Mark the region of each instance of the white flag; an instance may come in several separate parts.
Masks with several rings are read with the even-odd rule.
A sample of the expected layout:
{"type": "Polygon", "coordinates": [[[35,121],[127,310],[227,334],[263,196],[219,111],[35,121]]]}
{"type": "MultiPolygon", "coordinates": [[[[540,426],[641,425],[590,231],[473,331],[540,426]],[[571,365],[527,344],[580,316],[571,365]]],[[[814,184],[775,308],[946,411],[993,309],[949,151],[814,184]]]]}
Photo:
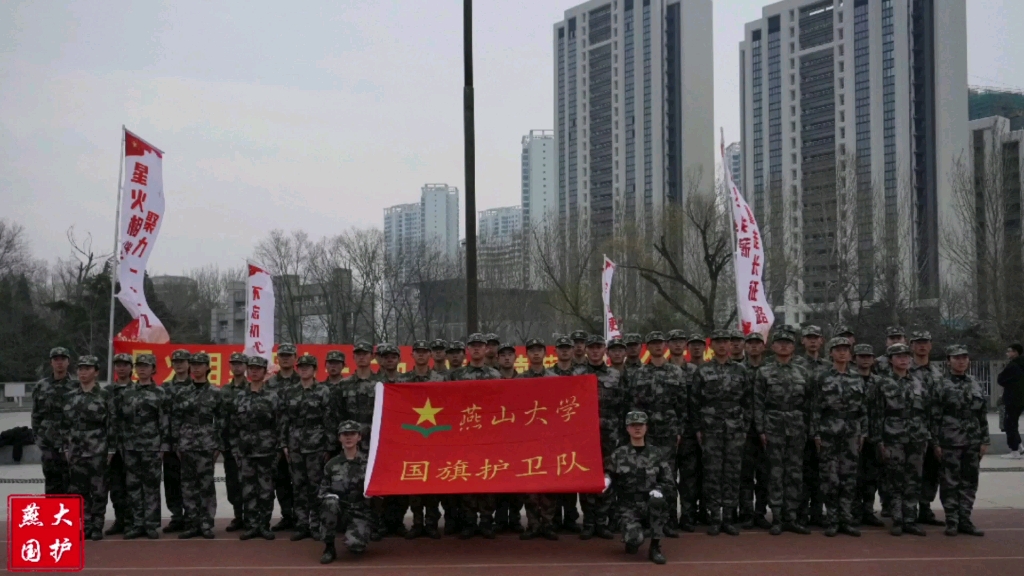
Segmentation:
{"type": "Polygon", "coordinates": [[[602,276],[602,297],[604,306],[605,326],[604,324],[605,340],[607,341],[613,338],[621,337],[620,329],[616,320],[612,313],[610,305],[611,291],[611,284],[615,269],[615,264],[605,254],[602,276]]]}
{"type": "Polygon", "coordinates": [[[762,239],[754,216],[747,203],[733,182],[729,168],[725,160],[724,139],[721,148],[726,183],[730,197],[730,204],[734,222],[736,245],[734,249],[734,266],[736,277],[737,300],[743,334],[755,332],[761,333],[767,341],[770,330],[774,322],[774,315],[767,301],[763,283],[764,253],[762,239]]]}
{"type": "Polygon", "coordinates": [[[165,202],[162,183],[162,152],[125,129],[124,135],[125,149],[125,176],[122,186],[119,231],[119,250],[118,279],[121,287],[116,296],[133,317],[133,321],[118,334],[117,339],[150,343],[167,343],[170,339],[167,330],[149,307],[144,292],[144,278],[148,259],[154,248],[164,216],[165,202]]]}
{"type": "Polygon", "coordinates": [[[261,356],[272,362],[272,352],[274,345],[274,323],[275,301],[274,290],[271,276],[266,270],[259,266],[248,262],[248,273],[246,303],[246,333],[244,354],[251,356],[261,356]]]}

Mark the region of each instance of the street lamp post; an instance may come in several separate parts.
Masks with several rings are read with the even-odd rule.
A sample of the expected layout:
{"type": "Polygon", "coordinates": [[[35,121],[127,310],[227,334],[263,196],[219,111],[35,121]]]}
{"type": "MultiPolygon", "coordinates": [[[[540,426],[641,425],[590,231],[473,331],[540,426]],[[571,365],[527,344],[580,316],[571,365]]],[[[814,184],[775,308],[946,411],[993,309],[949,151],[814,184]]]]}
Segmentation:
{"type": "Polygon", "coordinates": [[[472,43],[472,0],[464,0],[464,126],[465,148],[465,196],[466,262],[466,335],[478,331],[477,302],[477,250],[475,194],[475,136],[472,43]]]}

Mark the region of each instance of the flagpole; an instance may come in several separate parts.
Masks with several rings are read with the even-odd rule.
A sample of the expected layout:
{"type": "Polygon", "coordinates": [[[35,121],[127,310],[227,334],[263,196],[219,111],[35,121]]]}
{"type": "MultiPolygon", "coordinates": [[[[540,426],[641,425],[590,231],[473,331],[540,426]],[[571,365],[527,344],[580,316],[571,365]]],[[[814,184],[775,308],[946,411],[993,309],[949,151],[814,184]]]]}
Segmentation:
{"type": "Polygon", "coordinates": [[[603,292],[604,292],[603,283],[604,270],[607,266],[608,259],[606,254],[603,254],[602,275],[602,306],[603,310],[602,314],[603,318],[604,338],[605,343],[607,343],[609,339],[608,320],[608,313],[610,306],[610,286],[609,289],[609,299],[608,303],[604,303],[603,292]]]}
{"type": "MultiPolygon", "coordinates": [[[[732,260],[734,271],[734,289],[738,280],[737,257],[737,245],[735,217],[731,195],[731,188],[729,184],[731,180],[731,172],[725,158],[724,133],[724,128],[720,127],[721,146],[720,147],[723,170],[723,184],[726,188],[725,193],[727,200],[729,219],[729,225],[732,247],[732,260]]],[[[741,332],[743,329],[743,316],[738,291],[736,292],[737,324],[741,332]]]]}
{"type": "Polygon", "coordinates": [[[108,346],[107,373],[109,381],[113,383],[112,371],[114,350],[114,330],[117,268],[119,249],[120,216],[125,147],[125,134],[126,128],[122,124],[122,138],[120,146],[120,157],[115,216],[114,246],[113,255],[114,260],[110,270],[111,279],[110,296],[108,346]]]}

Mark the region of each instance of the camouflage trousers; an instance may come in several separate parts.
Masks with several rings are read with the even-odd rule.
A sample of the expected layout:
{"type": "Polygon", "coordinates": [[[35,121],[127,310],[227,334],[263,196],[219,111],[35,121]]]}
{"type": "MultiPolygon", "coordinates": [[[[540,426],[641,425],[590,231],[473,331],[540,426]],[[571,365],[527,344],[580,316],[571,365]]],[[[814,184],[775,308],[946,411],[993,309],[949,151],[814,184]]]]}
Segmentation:
{"type": "Polygon", "coordinates": [[[921,494],[919,501],[920,513],[930,511],[931,504],[935,499],[938,494],[939,485],[943,467],[943,462],[936,457],[933,450],[929,447],[925,452],[923,461],[921,487],[921,494]]]}
{"type": "Polygon", "coordinates": [[[123,525],[131,525],[130,511],[128,504],[125,474],[124,460],[120,452],[116,452],[113,456],[106,469],[106,481],[109,492],[109,498],[113,505],[115,522],[119,522],[123,525]]]}
{"type": "Polygon", "coordinates": [[[438,495],[415,495],[409,497],[409,505],[412,511],[413,521],[413,526],[428,526],[437,527],[440,519],[440,511],[439,507],[441,499],[438,495]]]}
{"type": "MultiPolygon", "coordinates": [[[[598,526],[610,527],[615,493],[609,492],[594,494],[579,494],[583,520],[582,525],[584,529],[594,529],[598,526]]],[[[617,446],[613,440],[602,434],[603,465],[607,465],[609,457],[617,446]]]]}
{"type": "Polygon", "coordinates": [[[697,503],[701,493],[701,476],[702,472],[701,459],[701,448],[693,434],[683,437],[677,451],[678,477],[678,494],[681,522],[693,524],[697,522],[697,503]]]}
{"type": "Polygon", "coordinates": [[[247,529],[269,529],[274,503],[274,486],[273,479],[277,456],[240,457],[240,462],[242,489],[242,495],[244,502],[244,519],[247,529]]]}
{"type": "Polygon", "coordinates": [[[649,498],[647,494],[639,494],[631,501],[622,501],[627,499],[620,496],[617,519],[618,526],[623,532],[622,540],[626,545],[638,546],[643,545],[645,538],[645,528],[650,530],[651,539],[661,539],[665,536],[663,531],[668,522],[668,504],[664,498],[649,498]]]}
{"type": "Polygon", "coordinates": [[[578,505],[581,503],[577,493],[564,493],[562,494],[556,494],[552,495],[555,502],[555,523],[564,526],[570,526],[576,524],[580,517],[580,511],[578,505]]]}
{"type": "Polygon", "coordinates": [[[70,479],[69,474],[68,464],[64,453],[59,450],[47,448],[41,448],[41,461],[44,478],[44,484],[45,494],[67,494],[70,479]]]}
{"type": "Polygon", "coordinates": [[[723,523],[723,511],[729,515],[737,508],[740,486],[740,477],[743,449],[747,434],[745,430],[732,430],[724,423],[720,423],[714,428],[706,428],[703,433],[702,444],[704,472],[703,483],[705,506],[711,523],[723,523]]]}
{"type": "Polygon", "coordinates": [[[528,494],[525,498],[525,505],[527,520],[527,530],[531,532],[537,532],[545,528],[555,528],[556,495],[548,494],[528,494]]]}
{"type": "Polygon", "coordinates": [[[273,479],[273,489],[281,510],[282,518],[294,521],[295,517],[294,508],[294,495],[289,464],[288,459],[283,456],[283,453],[279,453],[274,463],[272,479],[273,479]]]}
{"type": "Polygon", "coordinates": [[[444,511],[444,521],[446,529],[453,524],[457,529],[461,521],[461,496],[457,495],[445,495],[440,497],[440,501],[444,511]]]}
{"type": "Polygon", "coordinates": [[[126,486],[130,516],[125,518],[126,528],[130,526],[138,530],[156,529],[160,527],[161,521],[161,497],[160,493],[161,467],[161,452],[123,451],[126,479],[126,486]]]}
{"type": "Polygon", "coordinates": [[[477,525],[488,526],[493,525],[493,521],[496,504],[496,498],[494,494],[470,494],[462,496],[461,505],[463,526],[473,526],[477,525]]]}
{"type": "Polygon", "coordinates": [[[335,538],[339,526],[345,531],[345,546],[352,552],[363,552],[371,536],[372,524],[370,519],[361,514],[344,513],[339,498],[327,498],[322,500],[320,508],[320,521],[323,528],[324,542],[332,542],[335,538]]]}
{"type": "Polygon", "coordinates": [[[183,503],[183,497],[181,489],[181,464],[178,456],[173,450],[164,452],[163,461],[163,473],[164,497],[167,507],[171,513],[171,521],[182,521],[184,512],[183,503]]]}
{"type": "Polygon", "coordinates": [[[180,456],[181,468],[183,508],[186,523],[192,528],[202,530],[212,530],[217,506],[217,497],[214,482],[214,451],[182,451],[180,456]]]}
{"type": "Polygon", "coordinates": [[[968,447],[942,447],[942,466],[940,499],[943,507],[947,526],[970,524],[979,480],[980,457],[980,446],[972,446],[968,447]]]}
{"type": "Polygon", "coordinates": [[[861,453],[859,459],[857,490],[857,496],[854,503],[853,515],[856,520],[865,516],[874,514],[874,504],[876,495],[879,491],[882,469],[882,464],[878,458],[877,449],[865,448],[861,453]]]}
{"type": "Polygon", "coordinates": [[[232,506],[234,519],[243,520],[244,506],[244,501],[242,497],[242,490],[240,469],[238,456],[231,451],[223,452],[223,456],[225,475],[225,482],[228,501],[232,506]]]}
{"type": "MultiPolygon", "coordinates": [[[[672,486],[666,486],[662,490],[666,504],[665,511],[669,526],[678,527],[678,500],[679,500],[677,487],[673,484],[672,486]]],[[[675,435],[668,437],[654,436],[650,443],[655,446],[668,448],[667,452],[670,456],[669,464],[671,469],[671,476],[675,481],[678,471],[678,465],[677,442],[675,435]]]]}
{"type": "Polygon", "coordinates": [[[765,449],[761,444],[759,434],[748,434],[743,450],[740,478],[739,511],[741,517],[752,517],[755,513],[763,517],[766,513],[769,497],[769,480],[770,468],[768,459],[765,449]]]}
{"type": "Polygon", "coordinates": [[[107,505],[107,489],[106,482],[107,454],[88,457],[73,457],[69,463],[69,493],[82,495],[84,502],[84,526],[87,536],[90,531],[101,531],[103,527],[107,505]]]}
{"type": "Polygon", "coordinates": [[[892,520],[894,524],[915,523],[917,518],[925,445],[921,443],[911,443],[886,444],[887,458],[884,464],[883,479],[891,501],[890,510],[892,520]]]}
{"type": "Polygon", "coordinates": [[[809,438],[804,447],[803,470],[803,486],[801,498],[801,504],[798,514],[801,520],[808,518],[812,521],[818,520],[822,517],[823,497],[819,469],[820,457],[813,439],[809,438]]]}
{"type": "Polygon", "coordinates": [[[769,463],[768,488],[770,505],[774,522],[796,522],[798,512],[801,506],[803,494],[804,449],[806,442],[806,435],[801,433],[788,436],[768,436],[767,440],[766,457],[769,463]]]}
{"type": "Polygon", "coordinates": [[[524,503],[522,494],[497,494],[496,499],[495,524],[501,529],[515,525],[521,525],[522,518],[521,514],[524,503]]]}
{"type": "Polygon", "coordinates": [[[318,490],[324,471],[325,463],[323,453],[301,453],[289,451],[291,479],[294,499],[294,511],[297,527],[306,528],[315,534],[319,531],[318,490]]]}
{"type": "Polygon", "coordinates": [[[852,524],[852,505],[856,494],[857,474],[859,459],[859,437],[843,435],[822,435],[819,456],[819,474],[826,515],[825,526],[848,525],[852,524]]]}

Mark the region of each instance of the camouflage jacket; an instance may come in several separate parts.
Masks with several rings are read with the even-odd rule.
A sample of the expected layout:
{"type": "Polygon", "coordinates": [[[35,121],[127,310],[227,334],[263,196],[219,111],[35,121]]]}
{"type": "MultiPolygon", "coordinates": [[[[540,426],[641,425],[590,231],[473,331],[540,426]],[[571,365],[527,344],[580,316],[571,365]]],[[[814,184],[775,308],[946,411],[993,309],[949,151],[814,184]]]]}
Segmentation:
{"type": "Polygon", "coordinates": [[[447,365],[446,361],[439,367],[436,362],[432,361],[431,368],[432,371],[439,374],[444,378],[450,370],[447,365]]]}
{"type": "Polygon", "coordinates": [[[368,450],[374,411],[376,386],[377,382],[372,375],[368,378],[361,378],[354,374],[344,380],[332,390],[333,413],[338,423],[347,420],[353,420],[360,423],[362,439],[360,443],[363,450],[368,450]]]}
{"type": "Polygon", "coordinates": [[[424,377],[417,374],[414,369],[404,374],[400,381],[408,383],[421,382],[438,382],[446,380],[446,374],[440,372],[431,368],[424,377]]]}
{"type": "Polygon", "coordinates": [[[931,441],[932,398],[921,379],[912,377],[909,373],[902,378],[895,374],[890,378],[882,378],[875,390],[874,395],[870,402],[872,414],[871,421],[872,427],[871,436],[872,442],[888,444],[907,443],[923,443],[931,441]]]}
{"type": "Polygon", "coordinates": [[[171,449],[183,451],[224,451],[225,422],[228,412],[221,389],[207,382],[198,384],[194,383],[187,388],[179,389],[173,400],[173,406],[170,417],[171,427],[171,449]]]}
{"type": "Polygon", "coordinates": [[[86,392],[80,386],[66,394],[63,415],[62,432],[64,436],[63,448],[72,458],[97,456],[115,452],[115,444],[111,441],[114,437],[112,423],[112,398],[108,391],[95,384],[91,391],[86,392]]]}
{"type": "Polygon", "coordinates": [[[360,450],[353,459],[349,459],[342,453],[330,459],[326,464],[318,492],[319,499],[323,500],[330,495],[338,496],[342,510],[353,517],[369,520],[370,516],[370,507],[369,500],[364,495],[364,483],[367,465],[367,455],[360,450]]]}
{"type": "Polygon", "coordinates": [[[595,366],[588,363],[583,365],[577,365],[573,371],[573,375],[596,375],[598,382],[598,399],[600,427],[604,452],[608,454],[621,443],[624,427],[624,417],[627,411],[624,386],[619,372],[603,363],[595,366]]]}
{"type": "Polygon", "coordinates": [[[115,399],[114,418],[115,436],[119,450],[150,452],[170,450],[171,441],[170,434],[170,413],[172,408],[167,389],[154,383],[132,385],[115,399]]]}
{"type": "Polygon", "coordinates": [[[518,378],[534,378],[547,377],[558,376],[550,369],[544,369],[541,373],[532,372],[528,366],[527,369],[520,373],[519,372],[518,378]]]}
{"type": "Polygon", "coordinates": [[[957,447],[976,446],[990,444],[987,414],[988,396],[985,390],[971,374],[946,376],[939,384],[933,402],[932,437],[937,444],[943,447],[957,447]]]}
{"type": "Polygon", "coordinates": [[[268,391],[271,391],[281,395],[283,391],[292,385],[296,385],[300,382],[300,378],[296,370],[288,377],[283,377],[279,372],[275,374],[266,382],[265,387],[268,391]]]}
{"type": "Polygon", "coordinates": [[[448,381],[483,380],[492,379],[500,379],[500,374],[498,370],[492,367],[486,365],[479,367],[474,367],[471,365],[467,365],[450,371],[447,377],[448,381]]]}
{"type": "Polygon", "coordinates": [[[700,417],[699,413],[693,411],[697,403],[695,398],[696,390],[696,372],[698,368],[695,364],[689,363],[683,369],[683,379],[680,394],[680,399],[677,408],[681,416],[683,435],[686,438],[694,438],[697,428],[696,422],[700,417]]]}
{"type": "Polygon", "coordinates": [[[666,361],[660,368],[649,363],[636,370],[627,381],[625,389],[626,411],[641,410],[647,414],[649,428],[648,437],[654,440],[656,444],[675,445],[676,437],[682,435],[687,412],[680,409],[681,400],[684,395],[684,372],[679,366],[666,361]]]}
{"type": "Polygon", "coordinates": [[[805,369],[812,384],[819,372],[827,371],[831,366],[830,362],[820,357],[816,359],[805,354],[796,356],[792,359],[792,363],[805,369]]]}
{"type": "Polygon", "coordinates": [[[393,378],[388,376],[382,368],[381,370],[374,374],[373,378],[376,382],[389,383],[394,383],[403,382],[404,374],[396,372],[396,374],[393,378]]]}
{"type": "Polygon", "coordinates": [[[878,357],[877,356],[875,364],[872,368],[872,371],[876,374],[886,377],[892,377],[892,369],[887,355],[882,355],[878,357]]]}
{"type": "MultiPolygon", "coordinates": [[[[230,381],[221,387],[223,397],[223,404],[225,411],[225,423],[230,416],[234,406],[235,401],[238,395],[246,390],[249,386],[249,382],[243,378],[241,382],[230,381]]],[[[229,426],[223,426],[223,446],[225,451],[230,450],[235,441],[230,437],[231,431],[229,426]]]]}
{"type": "Polygon", "coordinates": [[[673,472],[668,460],[675,454],[673,449],[647,444],[640,453],[629,443],[615,449],[605,463],[605,473],[612,479],[611,488],[616,495],[619,506],[626,506],[638,502],[646,502],[649,498],[649,491],[658,490],[664,493],[674,486],[673,472]]]}
{"type": "Polygon", "coordinates": [[[570,376],[574,375],[578,365],[573,364],[571,368],[567,369],[560,369],[557,363],[547,370],[553,375],[556,376],[570,376]]]}
{"type": "Polygon", "coordinates": [[[229,430],[227,434],[232,441],[230,448],[237,455],[252,457],[273,456],[287,446],[286,439],[288,426],[286,410],[280,396],[265,385],[258,392],[248,388],[236,395],[227,423],[229,430]]]}
{"type": "Polygon", "coordinates": [[[32,392],[32,399],[31,426],[35,436],[36,444],[40,449],[60,450],[62,446],[62,436],[60,428],[63,418],[64,396],[71,391],[78,387],[78,383],[69,376],[56,381],[51,375],[37,382],[32,392]]]}
{"type": "Polygon", "coordinates": [[[844,436],[849,437],[869,436],[868,419],[868,400],[863,379],[850,365],[845,373],[838,372],[833,366],[824,372],[820,372],[814,380],[813,391],[814,399],[812,403],[810,437],[815,438],[844,436]]]}
{"type": "Polygon", "coordinates": [[[116,450],[119,443],[116,433],[116,426],[113,425],[115,420],[117,403],[123,393],[128,390],[134,383],[130,381],[124,383],[116,381],[106,387],[109,398],[108,403],[108,408],[111,412],[110,416],[111,426],[111,435],[108,440],[110,450],[116,450]]]}
{"type": "Polygon", "coordinates": [[[909,371],[911,376],[922,381],[923,385],[930,396],[934,396],[938,387],[941,385],[944,376],[942,367],[937,363],[932,362],[922,365],[917,365],[915,359],[909,371]]]}
{"type": "Polygon", "coordinates": [[[790,437],[806,435],[812,403],[810,380],[805,369],[796,365],[791,361],[785,364],[775,361],[770,361],[757,370],[755,377],[754,392],[754,428],[758,434],[764,434],[770,437],[790,437]]]}
{"type": "Polygon", "coordinates": [[[730,431],[748,431],[753,417],[753,388],[748,370],[737,362],[729,361],[722,363],[716,360],[702,364],[693,376],[695,382],[691,413],[698,416],[695,420],[696,431],[700,432],[706,429],[719,429],[724,425],[730,431]]]}
{"type": "Polygon", "coordinates": [[[329,386],[322,383],[314,383],[308,389],[301,384],[288,387],[283,393],[283,404],[286,412],[287,428],[286,446],[290,453],[312,454],[332,451],[337,445],[337,436],[338,421],[335,415],[334,406],[329,386]]]}

